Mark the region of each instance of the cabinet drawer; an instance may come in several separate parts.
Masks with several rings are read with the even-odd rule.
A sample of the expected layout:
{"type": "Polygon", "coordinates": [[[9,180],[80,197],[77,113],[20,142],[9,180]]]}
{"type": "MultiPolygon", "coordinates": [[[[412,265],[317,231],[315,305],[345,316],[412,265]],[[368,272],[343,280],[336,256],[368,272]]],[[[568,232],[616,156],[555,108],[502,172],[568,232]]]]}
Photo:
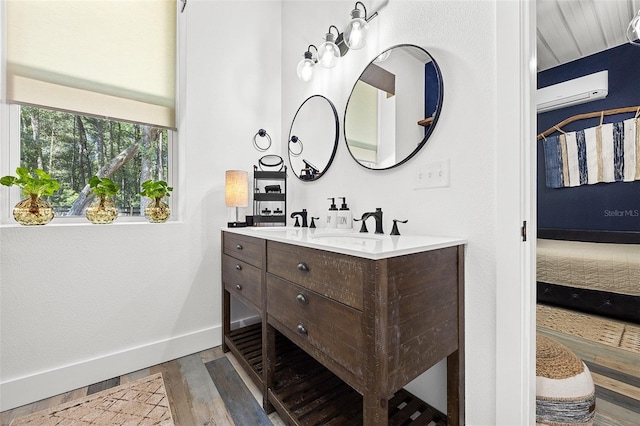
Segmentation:
{"type": "Polygon", "coordinates": [[[289,334],[294,342],[303,347],[310,345],[322,352],[362,379],[364,359],[363,352],[364,340],[362,311],[361,312],[267,273],[267,313],[289,330],[289,334]]]}
{"type": "Polygon", "coordinates": [[[363,308],[363,286],[366,268],[365,260],[350,256],[275,242],[268,241],[267,272],[271,273],[320,294],[359,310],[363,308]]]}
{"type": "Polygon", "coordinates": [[[223,255],[222,262],[222,277],[224,286],[231,294],[239,296],[248,300],[260,308],[262,306],[261,297],[261,271],[260,269],[245,262],[227,255],[223,255]]]}
{"type": "Polygon", "coordinates": [[[242,260],[259,268],[262,267],[265,240],[231,233],[227,232],[223,232],[223,253],[242,260]]]}

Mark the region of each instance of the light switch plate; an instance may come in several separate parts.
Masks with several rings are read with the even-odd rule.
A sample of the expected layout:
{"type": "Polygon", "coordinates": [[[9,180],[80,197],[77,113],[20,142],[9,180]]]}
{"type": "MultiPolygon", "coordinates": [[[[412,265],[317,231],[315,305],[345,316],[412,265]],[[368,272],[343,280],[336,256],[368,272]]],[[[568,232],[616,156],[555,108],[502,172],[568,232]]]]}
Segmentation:
{"type": "Polygon", "coordinates": [[[414,189],[424,189],[433,188],[450,187],[450,163],[449,159],[439,161],[426,164],[419,167],[416,174],[414,182],[414,189]]]}

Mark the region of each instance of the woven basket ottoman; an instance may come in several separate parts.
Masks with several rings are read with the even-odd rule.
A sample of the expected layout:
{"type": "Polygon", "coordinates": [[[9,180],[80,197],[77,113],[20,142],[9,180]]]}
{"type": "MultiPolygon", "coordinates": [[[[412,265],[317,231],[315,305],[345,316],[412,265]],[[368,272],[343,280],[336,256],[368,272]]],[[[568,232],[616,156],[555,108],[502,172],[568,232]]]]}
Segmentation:
{"type": "Polygon", "coordinates": [[[591,373],[587,367],[571,350],[557,342],[538,333],[536,344],[536,421],[537,425],[565,426],[592,426],[595,414],[595,389],[591,373]]]}

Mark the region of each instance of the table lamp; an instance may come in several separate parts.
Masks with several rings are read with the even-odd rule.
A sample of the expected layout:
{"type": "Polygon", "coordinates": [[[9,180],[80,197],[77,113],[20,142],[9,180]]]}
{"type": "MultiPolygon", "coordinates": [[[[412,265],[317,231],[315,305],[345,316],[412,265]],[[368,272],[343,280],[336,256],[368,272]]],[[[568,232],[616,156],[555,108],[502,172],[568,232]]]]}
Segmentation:
{"type": "Polygon", "coordinates": [[[228,222],[228,227],[247,227],[246,222],[238,222],[238,207],[248,207],[248,174],[246,171],[236,170],[227,170],[225,173],[225,202],[227,207],[235,207],[236,213],[235,218],[235,222],[228,222]]]}

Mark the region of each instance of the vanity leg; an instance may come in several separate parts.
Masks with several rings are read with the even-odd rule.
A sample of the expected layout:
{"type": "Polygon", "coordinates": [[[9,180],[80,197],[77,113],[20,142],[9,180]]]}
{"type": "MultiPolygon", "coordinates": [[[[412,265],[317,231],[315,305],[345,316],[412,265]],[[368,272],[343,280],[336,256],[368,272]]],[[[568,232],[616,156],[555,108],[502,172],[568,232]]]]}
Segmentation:
{"type": "Polygon", "coordinates": [[[263,366],[263,379],[264,385],[262,390],[263,392],[263,409],[269,414],[275,410],[274,406],[269,402],[269,389],[273,387],[276,361],[276,330],[266,322],[266,314],[263,319],[262,328],[263,338],[262,342],[263,366]]]}
{"type": "Polygon", "coordinates": [[[464,287],[464,246],[458,246],[458,293],[457,302],[458,330],[457,334],[458,342],[458,349],[447,357],[447,409],[448,425],[460,426],[465,424],[465,354],[464,287]]]}
{"type": "Polygon", "coordinates": [[[226,343],[226,339],[230,332],[230,293],[224,289],[224,282],[223,285],[222,293],[223,305],[223,315],[222,322],[223,328],[222,345],[222,349],[224,353],[229,352],[230,349],[226,343]]]}
{"type": "Polygon", "coordinates": [[[453,426],[464,425],[464,381],[461,376],[460,361],[460,351],[456,351],[447,357],[447,409],[448,425],[453,426]]]}
{"type": "Polygon", "coordinates": [[[366,392],[363,398],[363,425],[372,426],[388,426],[388,402],[387,398],[376,398],[377,392],[366,392]]]}

